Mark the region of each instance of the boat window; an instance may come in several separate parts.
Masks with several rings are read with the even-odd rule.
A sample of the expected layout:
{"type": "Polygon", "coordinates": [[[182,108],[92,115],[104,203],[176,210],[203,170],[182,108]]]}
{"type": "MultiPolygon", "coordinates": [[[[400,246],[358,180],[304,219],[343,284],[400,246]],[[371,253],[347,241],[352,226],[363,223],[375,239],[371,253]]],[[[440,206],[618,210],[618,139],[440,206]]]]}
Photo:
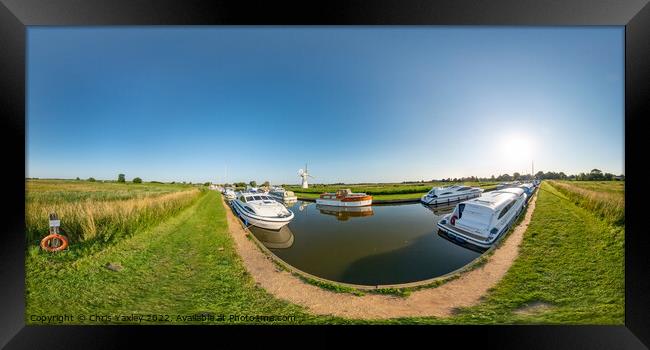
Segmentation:
{"type": "Polygon", "coordinates": [[[246,197],[246,201],[250,201],[254,199],[252,198],[254,197],[248,196],[246,197]]]}
{"type": "Polygon", "coordinates": [[[252,197],[256,200],[262,200],[261,196],[254,196],[252,197]]]}
{"type": "Polygon", "coordinates": [[[245,202],[246,202],[246,200],[244,196],[241,196],[240,199],[240,201],[245,202]]]}
{"type": "Polygon", "coordinates": [[[451,194],[451,192],[446,192],[444,193],[440,194],[443,195],[451,194]]]}
{"type": "Polygon", "coordinates": [[[461,187],[457,190],[460,191],[465,191],[469,189],[469,187],[461,187]]]}
{"type": "Polygon", "coordinates": [[[459,219],[462,218],[462,214],[464,210],[465,206],[465,204],[464,203],[460,203],[458,206],[458,213],[459,213],[458,217],[459,219]]]}
{"type": "Polygon", "coordinates": [[[503,208],[498,217],[498,219],[500,219],[508,212],[510,208],[514,205],[515,201],[511,201],[510,203],[503,208]]]}

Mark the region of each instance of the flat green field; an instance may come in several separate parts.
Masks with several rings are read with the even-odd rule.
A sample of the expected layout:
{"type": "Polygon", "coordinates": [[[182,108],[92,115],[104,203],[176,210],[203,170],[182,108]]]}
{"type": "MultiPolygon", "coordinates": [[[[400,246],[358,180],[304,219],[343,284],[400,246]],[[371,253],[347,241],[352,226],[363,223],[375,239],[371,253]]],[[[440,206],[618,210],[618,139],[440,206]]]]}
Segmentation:
{"type": "Polygon", "coordinates": [[[551,323],[574,324],[624,324],[624,227],[602,219],[591,211],[579,206],[549,183],[543,182],[539,190],[536,208],[522,244],[519,256],[504,278],[485,299],[484,303],[461,311],[455,319],[462,323],[551,323]]]}
{"type": "Polygon", "coordinates": [[[27,256],[27,300],[26,315],[28,324],[40,324],[31,320],[32,315],[48,315],[57,314],[84,315],[85,320],[75,319],[68,324],[126,323],[147,324],[188,323],[187,318],[194,315],[209,314],[216,316],[245,315],[294,315],[302,322],[310,322],[314,318],[302,311],[300,307],[275,299],[254,283],[245,270],[233,247],[233,242],[227,230],[224,208],[216,191],[203,194],[197,202],[163,223],[149,230],[137,234],[97,253],[88,255],[71,263],[49,261],[43,257],[27,256]],[[153,321],[115,320],[117,315],[133,315],[162,315],[162,321],[153,321]],[[112,318],[92,322],[89,315],[108,315],[112,318]],[[108,263],[119,264],[123,269],[115,272],[104,267],[108,263]]]}
{"type": "Polygon", "coordinates": [[[201,191],[194,187],[186,185],[158,184],[108,183],[66,180],[27,180],[26,185],[26,237],[30,247],[37,246],[39,241],[47,234],[49,227],[49,213],[56,212],[61,219],[61,231],[71,241],[70,249],[56,255],[56,259],[67,260],[82,256],[89,252],[98,250],[114,241],[132,235],[138,231],[154,225],[163,221],[195,201],[201,191]]]}
{"type": "Polygon", "coordinates": [[[428,182],[430,183],[407,184],[351,184],[329,185],[310,185],[309,189],[304,189],[299,186],[285,186],[286,189],[295,192],[298,197],[303,198],[317,198],[321,193],[328,192],[334,192],[339,189],[349,188],[354,192],[360,192],[373,195],[373,199],[378,200],[387,200],[419,198],[428,192],[432,187],[443,186],[448,186],[458,184],[480,187],[486,190],[491,190],[496,188],[497,182],[428,182]]]}
{"type": "MultiPolygon", "coordinates": [[[[506,275],[485,297],[481,304],[460,310],[450,318],[405,318],[381,321],[352,320],[312,315],[302,307],[277,299],[256,285],[245,269],[235,249],[226,224],[225,211],[218,193],[211,191],[198,191],[194,199],[172,214],[102,245],[100,250],[85,251],[66,259],[41,251],[31,242],[26,255],[26,324],[41,324],[42,316],[61,314],[75,315],[74,320],[65,320],[65,324],[131,323],[142,324],[177,323],[200,323],[187,319],[195,315],[225,316],[224,322],[208,322],[212,324],[230,323],[232,315],[293,316],[270,323],[328,324],[333,323],[470,324],[624,324],[624,228],[576,202],[548,182],[544,182],[540,188],[535,211],[521,247],[520,255],[506,275]],[[116,315],[162,315],[162,321],[146,321],[116,319],[116,315]],[[109,263],[121,266],[121,270],[113,271],[104,267],[109,263]],[[105,316],[99,320],[91,320],[91,315],[105,316]]],[[[240,319],[231,322],[258,323],[254,321],[240,319]]]]}
{"type": "Polygon", "coordinates": [[[579,181],[549,181],[557,190],[561,192],[576,204],[590,210],[597,215],[606,220],[616,225],[623,225],[625,220],[624,213],[625,206],[624,189],[624,182],[618,181],[605,181],[601,182],[579,181]]]}

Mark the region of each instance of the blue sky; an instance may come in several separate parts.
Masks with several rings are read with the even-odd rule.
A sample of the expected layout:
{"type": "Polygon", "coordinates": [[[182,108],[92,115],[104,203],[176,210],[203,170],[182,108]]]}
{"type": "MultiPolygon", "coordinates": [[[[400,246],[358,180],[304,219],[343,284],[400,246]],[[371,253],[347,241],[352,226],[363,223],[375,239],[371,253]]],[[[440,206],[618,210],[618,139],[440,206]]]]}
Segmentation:
{"type": "Polygon", "coordinates": [[[385,182],[529,172],[533,160],[537,171],[588,172],[592,167],[617,174],[624,173],[624,27],[319,27],[123,27],[71,28],[29,27],[28,38],[26,173],[30,177],[115,179],[120,172],[130,179],[138,175],[146,181],[270,181],[274,183],[298,183],[297,170],[307,162],[316,182],[385,182]]]}

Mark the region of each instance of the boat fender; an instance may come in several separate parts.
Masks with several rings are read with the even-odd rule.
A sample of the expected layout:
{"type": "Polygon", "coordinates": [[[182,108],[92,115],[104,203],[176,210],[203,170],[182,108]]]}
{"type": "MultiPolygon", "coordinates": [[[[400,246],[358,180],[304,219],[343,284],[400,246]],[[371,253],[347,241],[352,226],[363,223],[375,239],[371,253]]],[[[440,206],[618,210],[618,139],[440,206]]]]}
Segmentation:
{"type": "Polygon", "coordinates": [[[43,250],[50,252],[56,252],[61,251],[67,248],[68,246],[68,240],[65,236],[58,234],[50,234],[42,239],[40,245],[43,250]],[[55,247],[51,246],[50,244],[54,239],[58,239],[61,243],[59,246],[55,247]]]}
{"type": "Polygon", "coordinates": [[[450,220],[450,222],[452,225],[456,225],[455,224],[457,217],[456,215],[453,215],[450,220]]]}

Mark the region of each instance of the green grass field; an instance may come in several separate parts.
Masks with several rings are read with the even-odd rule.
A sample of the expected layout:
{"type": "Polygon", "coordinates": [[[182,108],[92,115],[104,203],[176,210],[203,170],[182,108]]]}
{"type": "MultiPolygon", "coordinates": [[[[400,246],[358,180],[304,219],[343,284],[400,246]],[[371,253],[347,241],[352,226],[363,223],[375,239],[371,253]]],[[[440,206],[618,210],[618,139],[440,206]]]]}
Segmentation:
{"type": "Polygon", "coordinates": [[[455,184],[462,184],[472,186],[480,187],[486,190],[491,190],[496,188],[497,182],[460,182],[456,183],[444,182],[428,182],[430,183],[412,184],[353,184],[331,185],[310,185],[309,189],[304,189],[299,186],[285,186],[285,189],[292,191],[300,198],[318,198],[321,193],[328,192],[334,192],[338,189],[349,188],[354,192],[360,192],[372,195],[374,200],[385,200],[406,199],[419,198],[430,190],[435,186],[449,186],[455,184]]]}
{"type": "MultiPolygon", "coordinates": [[[[233,247],[233,242],[228,233],[224,210],[217,192],[211,192],[202,195],[197,202],[158,226],[117,243],[97,253],[84,256],[73,263],[48,261],[27,256],[27,305],[26,312],[28,324],[39,324],[29,319],[34,315],[66,314],[87,317],[84,321],[75,320],[67,323],[95,324],[100,323],[115,323],[115,315],[143,314],[170,315],[169,319],[153,322],[141,322],[145,324],[189,323],[182,318],[201,314],[228,315],[294,315],[301,322],[309,322],[315,318],[303,312],[300,307],[275,299],[254,283],[245,270],[233,247]],[[89,315],[113,315],[111,320],[90,321],[89,315]],[[108,263],[116,263],[122,266],[122,271],[111,271],[103,266],[108,263]]],[[[134,320],[124,323],[139,323],[134,320]]]]}
{"type": "Polygon", "coordinates": [[[26,238],[30,246],[36,245],[47,234],[49,227],[49,213],[56,212],[61,220],[61,229],[71,242],[70,249],[56,255],[57,259],[67,260],[82,256],[90,250],[97,250],[112,242],[129,236],[138,231],[161,222],[195,201],[201,190],[187,185],[115,183],[107,183],[67,180],[27,180],[26,185],[26,238]]]}
{"type": "Polygon", "coordinates": [[[602,182],[580,181],[549,181],[550,184],[570,199],[576,204],[590,210],[598,215],[602,218],[616,225],[623,225],[625,220],[624,209],[625,209],[624,196],[624,182],[616,181],[602,182]]]}
{"type": "Polygon", "coordinates": [[[605,221],[591,211],[576,205],[566,196],[548,183],[544,182],[539,190],[535,211],[521,247],[520,255],[504,278],[480,305],[462,310],[454,319],[462,323],[552,323],[575,324],[624,324],[624,228],[605,221]],[[523,314],[516,311],[531,305],[543,305],[547,312],[523,314]]]}
{"type": "Polygon", "coordinates": [[[295,319],[272,323],[321,324],[325,323],[492,324],[532,323],[539,324],[624,324],[624,227],[611,222],[592,210],[576,202],[548,182],[544,182],[539,191],[535,212],[522,244],[520,256],[506,275],[478,306],[461,309],[451,318],[407,318],[379,321],[352,320],[311,315],[302,307],[278,300],[256,285],[245,269],[233,246],[219,194],[212,191],[199,192],[196,199],[178,211],[155,224],[151,224],[117,240],[106,243],[99,251],[87,251],[73,260],[61,259],[53,254],[46,254],[30,243],[26,256],[26,324],[41,324],[34,316],[59,314],[84,315],[85,321],[73,320],[64,323],[140,323],[132,320],[88,320],[89,315],[170,315],[169,321],[141,322],[146,324],[157,323],[189,323],[186,317],[199,314],[219,316],[224,315],[228,324],[230,315],[293,315],[295,319]],[[108,263],[121,264],[122,270],[112,271],[103,267],[108,263]]]}

